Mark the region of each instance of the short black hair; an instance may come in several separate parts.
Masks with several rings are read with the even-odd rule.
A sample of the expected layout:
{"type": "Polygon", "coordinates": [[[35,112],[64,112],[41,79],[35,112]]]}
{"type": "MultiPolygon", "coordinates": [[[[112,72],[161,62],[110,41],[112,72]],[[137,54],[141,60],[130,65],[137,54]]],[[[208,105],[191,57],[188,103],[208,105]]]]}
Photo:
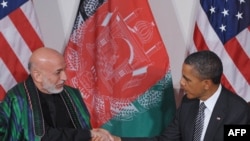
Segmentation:
{"type": "Polygon", "coordinates": [[[221,80],[222,72],[223,74],[223,66],[221,60],[214,52],[208,50],[205,50],[201,51],[195,52],[189,55],[184,61],[184,63],[189,65],[193,66],[196,71],[197,71],[200,78],[203,79],[211,79],[214,84],[219,84],[221,80]]]}

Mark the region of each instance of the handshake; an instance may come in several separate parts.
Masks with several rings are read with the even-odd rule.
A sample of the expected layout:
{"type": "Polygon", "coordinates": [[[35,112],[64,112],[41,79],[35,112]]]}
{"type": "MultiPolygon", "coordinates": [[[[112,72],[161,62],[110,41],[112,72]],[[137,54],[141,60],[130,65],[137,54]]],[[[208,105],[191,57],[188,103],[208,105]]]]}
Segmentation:
{"type": "Polygon", "coordinates": [[[97,129],[93,129],[89,132],[91,132],[91,141],[121,141],[121,138],[117,136],[111,135],[107,130],[99,128],[95,128],[97,129]]]}

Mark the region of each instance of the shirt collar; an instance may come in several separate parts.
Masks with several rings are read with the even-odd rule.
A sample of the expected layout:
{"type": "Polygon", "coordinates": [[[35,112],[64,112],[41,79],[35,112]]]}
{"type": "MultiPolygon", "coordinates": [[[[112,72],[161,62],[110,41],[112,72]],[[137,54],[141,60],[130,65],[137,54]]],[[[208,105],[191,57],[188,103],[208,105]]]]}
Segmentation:
{"type": "MultiPolygon", "coordinates": [[[[222,88],[221,83],[218,88],[214,94],[205,101],[204,100],[204,105],[205,103],[206,107],[209,111],[213,111],[213,109],[221,92],[222,88]]],[[[201,100],[200,102],[202,102],[201,100]]]]}

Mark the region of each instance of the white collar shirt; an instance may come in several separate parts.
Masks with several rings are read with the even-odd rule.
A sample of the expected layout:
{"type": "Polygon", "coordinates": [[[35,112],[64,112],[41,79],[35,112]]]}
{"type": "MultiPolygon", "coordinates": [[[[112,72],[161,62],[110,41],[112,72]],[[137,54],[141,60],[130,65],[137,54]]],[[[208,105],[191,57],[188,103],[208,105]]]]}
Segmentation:
{"type": "Polygon", "coordinates": [[[214,94],[205,101],[200,101],[200,103],[203,102],[204,102],[204,103],[206,106],[206,108],[204,112],[205,114],[205,116],[203,128],[201,136],[201,141],[205,140],[204,139],[204,138],[208,125],[210,119],[215,105],[219,96],[221,92],[222,87],[221,84],[220,84],[218,88],[214,94]]]}

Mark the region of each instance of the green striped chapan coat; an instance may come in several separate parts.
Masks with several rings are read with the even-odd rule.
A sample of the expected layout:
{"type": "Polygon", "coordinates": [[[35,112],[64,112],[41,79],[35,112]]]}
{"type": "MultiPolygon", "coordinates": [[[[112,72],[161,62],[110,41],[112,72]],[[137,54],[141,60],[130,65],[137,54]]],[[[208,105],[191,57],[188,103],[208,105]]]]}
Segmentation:
{"type": "MultiPolygon", "coordinates": [[[[33,81],[30,75],[27,80],[22,83],[18,84],[8,91],[4,99],[0,104],[0,141],[40,141],[45,133],[45,128],[44,119],[43,119],[41,106],[38,93],[33,81]]],[[[68,110],[75,128],[84,129],[91,129],[89,113],[87,109],[85,104],[84,104],[81,96],[79,90],[68,86],[64,86],[64,90],[61,94],[62,99],[63,99],[68,110]]]]}

